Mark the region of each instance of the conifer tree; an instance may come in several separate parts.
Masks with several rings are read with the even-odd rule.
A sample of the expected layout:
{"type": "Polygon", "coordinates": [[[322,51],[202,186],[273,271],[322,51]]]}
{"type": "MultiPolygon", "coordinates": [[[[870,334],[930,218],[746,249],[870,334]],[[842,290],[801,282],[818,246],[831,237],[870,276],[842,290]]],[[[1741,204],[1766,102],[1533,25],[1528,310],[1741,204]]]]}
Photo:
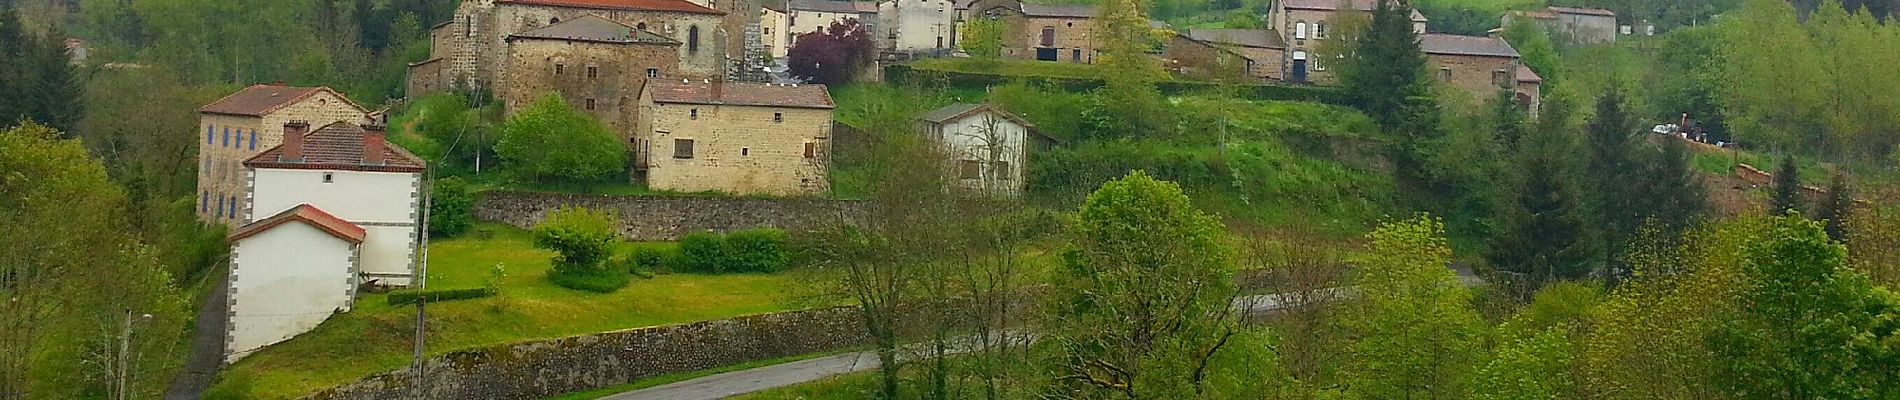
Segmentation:
{"type": "Polygon", "coordinates": [[[1499,145],[1499,149],[1506,154],[1513,154],[1519,150],[1520,144],[1525,135],[1527,119],[1515,100],[1515,92],[1504,89],[1493,102],[1493,126],[1496,140],[1499,145]]]}
{"type": "Polygon", "coordinates": [[[1799,211],[1803,208],[1800,196],[1799,170],[1792,155],[1786,155],[1781,161],[1774,172],[1773,183],[1774,194],[1770,212],[1774,214],[1780,214],[1790,210],[1799,211]]]}
{"type": "Polygon", "coordinates": [[[1642,221],[1637,205],[1640,192],[1633,183],[1640,178],[1635,158],[1638,134],[1633,122],[1623,108],[1623,96],[1619,88],[1613,87],[1596,103],[1596,112],[1588,124],[1589,146],[1588,174],[1584,174],[1595,196],[1593,200],[1595,223],[1602,232],[1603,252],[1601,277],[1608,283],[1614,283],[1618,274],[1623,242],[1632,237],[1642,221]]]}
{"type": "Polygon", "coordinates": [[[1356,53],[1339,73],[1348,100],[1376,121],[1383,130],[1395,136],[1389,155],[1400,174],[1400,180],[1413,184],[1429,186],[1435,183],[1428,160],[1441,152],[1435,148],[1443,134],[1438,107],[1429,82],[1423,78],[1426,60],[1419,46],[1419,38],[1413,30],[1409,8],[1393,0],[1380,0],[1372,15],[1371,21],[1355,47],[1356,53]]]}
{"type": "Polygon", "coordinates": [[[1843,224],[1850,215],[1853,206],[1852,191],[1845,174],[1835,173],[1828,188],[1828,193],[1823,203],[1819,204],[1815,214],[1816,218],[1825,221],[1825,230],[1831,240],[1840,241],[1845,240],[1845,230],[1843,224]]]}
{"type": "Polygon", "coordinates": [[[1528,139],[1524,153],[1518,158],[1524,178],[1516,186],[1502,218],[1504,225],[1488,245],[1486,258],[1493,268],[1510,274],[1518,295],[1525,298],[1542,286],[1557,280],[1581,279],[1587,276],[1591,251],[1586,242],[1587,232],[1581,216],[1581,203],[1579,195],[1567,177],[1572,175],[1565,155],[1572,151],[1565,136],[1558,135],[1539,135],[1528,139]]]}
{"type": "Polygon", "coordinates": [[[1707,190],[1691,167],[1691,157],[1688,153],[1687,145],[1681,140],[1668,140],[1659,152],[1653,152],[1655,159],[1647,163],[1639,184],[1645,205],[1636,208],[1639,212],[1643,212],[1648,220],[1660,223],[1665,237],[1673,237],[1685,229],[1707,209],[1707,190]]]}

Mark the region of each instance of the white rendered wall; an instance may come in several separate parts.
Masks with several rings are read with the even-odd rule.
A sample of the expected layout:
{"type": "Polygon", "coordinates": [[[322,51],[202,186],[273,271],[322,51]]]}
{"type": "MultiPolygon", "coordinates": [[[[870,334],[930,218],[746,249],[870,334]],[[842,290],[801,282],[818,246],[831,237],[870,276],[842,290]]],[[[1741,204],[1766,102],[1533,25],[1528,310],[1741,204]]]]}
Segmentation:
{"type": "Polygon", "coordinates": [[[968,160],[982,161],[981,179],[959,179],[964,188],[992,190],[1003,193],[1017,193],[1023,184],[1022,175],[1025,159],[1025,143],[1028,133],[1027,128],[1014,120],[986,111],[949,121],[943,125],[940,139],[955,161],[968,160]],[[1009,162],[1008,170],[997,170],[994,164],[997,160],[1009,162]]]}
{"type": "Polygon", "coordinates": [[[375,280],[382,285],[407,286],[413,269],[415,245],[418,233],[417,223],[420,207],[419,174],[405,173],[319,170],[269,169],[255,169],[252,191],[252,205],[249,221],[268,217],[301,204],[310,204],[337,217],[365,228],[367,232],[361,251],[360,269],[366,281],[375,280]],[[333,174],[331,183],[323,183],[324,173],[333,174]]]}
{"type": "Polygon", "coordinates": [[[892,48],[901,51],[915,50],[948,49],[953,48],[956,25],[954,4],[946,0],[897,0],[880,4],[881,19],[885,19],[886,28],[897,27],[897,37],[892,48]],[[938,37],[942,40],[939,48],[938,37]]]}
{"type": "Polygon", "coordinates": [[[300,221],[291,221],[233,244],[230,295],[231,316],[226,340],[227,348],[226,362],[233,362],[265,346],[283,341],[312,329],[336,312],[350,310],[353,292],[352,268],[355,251],[353,245],[300,221]]]}

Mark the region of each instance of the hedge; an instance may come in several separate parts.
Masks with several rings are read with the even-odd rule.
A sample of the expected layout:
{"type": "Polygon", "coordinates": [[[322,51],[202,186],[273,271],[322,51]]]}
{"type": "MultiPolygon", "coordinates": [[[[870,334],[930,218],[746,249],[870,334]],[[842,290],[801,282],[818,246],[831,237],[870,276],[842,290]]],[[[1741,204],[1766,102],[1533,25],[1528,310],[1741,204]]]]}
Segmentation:
{"type": "Polygon", "coordinates": [[[781,230],[766,228],[735,231],[725,235],[708,232],[697,232],[684,236],[680,240],[676,267],[686,272],[705,274],[736,273],[770,273],[786,270],[790,265],[789,236],[781,230]]]}
{"type": "Polygon", "coordinates": [[[419,298],[426,297],[431,302],[471,299],[494,296],[498,293],[497,289],[490,287],[478,287],[476,288],[441,289],[423,291],[417,290],[400,290],[389,293],[387,299],[388,304],[395,305],[411,304],[417,302],[419,298]]]}
{"type": "MultiPolygon", "coordinates": [[[[884,76],[887,82],[900,84],[941,85],[969,89],[980,89],[1007,84],[1020,79],[1043,82],[1073,92],[1086,92],[1105,86],[1102,79],[1001,74],[914,68],[908,65],[895,64],[884,67],[884,76]]],[[[1242,98],[1261,100],[1303,101],[1342,105],[1347,105],[1342,93],[1334,88],[1314,86],[1268,85],[1235,85],[1243,88],[1242,98]]],[[[1212,90],[1222,85],[1214,83],[1187,81],[1163,81],[1156,86],[1164,94],[1173,95],[1212,90]]]]}

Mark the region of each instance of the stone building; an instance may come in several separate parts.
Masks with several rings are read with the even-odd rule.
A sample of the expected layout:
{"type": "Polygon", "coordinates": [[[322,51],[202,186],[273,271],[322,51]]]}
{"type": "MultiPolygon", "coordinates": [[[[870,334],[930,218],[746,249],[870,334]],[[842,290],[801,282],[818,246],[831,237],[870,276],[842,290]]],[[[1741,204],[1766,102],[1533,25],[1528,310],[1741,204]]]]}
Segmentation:
{"type": "Polygon", "coordinates": [[[953,184],[958,188],[993,195],[1019,195],[1024,187],[1024,172],[1030,147],[1046,148],[1057,140],[1036,130],[1033,124],[999,108],[988,104],[953,104],[924,114],[919,119],[919,127],[923,134],[938,146],[954,174],[953,184]]]}
{"type": "Polygon", "coordinates": [[[202,143],[198,149],[198,165],[197,188],[199,192],[197,214],[202,219],[236,228],[242,217],[241,210],[245,193],[243,161],[282,142],[284,124],[292,120],[309,121],[321,124],[363,121],[370,113],[349,100],[342,94],[325,87],[293,87],[270,84],[258,84],[239,91],[200,108],[202,143]]]}
{"type": "Polygon", "coordinates": [[[760,23],[764,52],[774,59],[779,59],[785,57],[789,49],[790,39],[790,12],[785,1],[768,0],[760,11],[760,23]]]}
{"type": "Polygon", "coordinates": [[[881,30],[879,38],[880,48],[889,51],[908,53],[946,53],[956,48],[957,32],[956,5],[953,0],[890,0],[878,4],[881,30]]]}
{"type": "Polygon", "coordinates": [[[1509,12],[1503,18],[1501,27],[1524,21],[1535,23],[1544,28],[1554,37],[1571,43],[1586,44],[1613,43],[1616,39],[1618,26],[1616,13],[1608,9],[1549,6],[1542,10],[1509,12]]]}
{"type": "MultiPolygon", "coordinates": [[[[753,25],[757,20],[732,22],[725,11],[684,0],[467,0],[459,5],[451,20],[432,28],[432,58],[411,66],[408,87],[418,89],[445,88],[502,88],[517,75],[506,72],[508,47],[513,36],[588,16],[602,18],[680,42],[676,50],[679,73],[697,77],[726,76],[734,67],[733,60],[743,60],[743,49],[730,46],[738,32],[727,30],[735,24],[753,25]]],[[[705,0],[721,7],[745,7],[734,0],[721,4],[714,0],[705,0]]],[[[410,95],[427,94],[424,90],[410,95]]]]}
{"type": "Polygon", "coordinates": [[[1093,63],[1097,55],[1097,45],[1092,38],[1092,19],[1096,12],[1096,7],[1091,5],[1044,5],[1024,3],[1019,0],[978,0],[970,6],[968,18],[990,18],[1000,20],[1005,27],[1002,49],[1003,57],[1011,58],[1078,63],[1093,63]]]}
{"type": "Polygon", "coordinates": [[[496,96],[503,101],[509,114],[549,93],[558,93],[576,109],[593,115],[629,143],[638,118],[640,91],[650,79],[680,76],[677,49],[682,43],[659,35],[596,16],[588,15],[545,27],[512,35],[508,40],[506,63],[510,84],[497,88],[496,96]]]}
{"type": "Polygon", "coordinates": [[[1514,99],[1526,110],[1534,114],[1540,105],[1542,79],[1519,61],[1520,55],[1510,44],[1501,38],[1442,34],[1428,34],[1421,37],[1420,47],[1427,57],[1427,68],[1435,79],[1451,87],[1459,89],[1470,95],[1475,101],[1484,102],[1494,100],[1500,91],[1509,90],[1514,91],[1514,99]]]}
{"type": "Polygon", "coordinates": [[[1270,30],[1193,28],[1184,33],[1177,34],[1166,47],[1164,57],[1173,69],[1187,75],[1211,78],[1234,74],[1261,80],[1278,81],[1283,79],[1286,44],[1277,32],[1270,30]]]}
{"type": "Polygon", "coordinates": [[[245,224],[231,235],[229,318],[225,360],[231,362],[267,345],[283,341],[314,328],[334,313],[351,310],[359,285],[408,286],[416,275],[424,163],[420,158],[388,143],[382,126],[361,126],[347,122],[331,123],[312,131],[304,121],[292,121],[282,124],[283,142],[244,161],[248,169],[243,217],[245,224]]]}
{"type": "Polygon", "coordinates": [[[647,184],[651,189],[690,192],[715,191],[732,194],[813,195],[828,192],[829,141],[834,104],[824,85],[788,85],[681,80],[655,80],[645,88],[641,102],[646,120],[635,156],[636,169],[644,172],[647,184]]]}
{"type": "MultiPolygon", "coordinates": [[[[1309,82],[1332,85],[1336,80],[1329,68],[1332,63],[1339,61],[1336,56],[1332,59],[1323,60],[1317,54],[1319,45],[1328,35],[1328,24],[1343,13],[1363,13],[1369,18],[1369,13],[1377,7],[1379,0],[1276,0],[1270,8],[1267,18],[1268,27],[1282,34],[1283,42],[1287,44],[1283,77],[1289,82],[1309,82]]],[[[1425,34],[1428,19],[1415,9],[1410,11],[1415,33],[1425,34]]]]}
{"type": "Polygon", "coordinates": [[[782,19],[784,23],[781,29],[782,33],[775,35],[772,42],[767,44],[775,49],[774,57],[784,57],[795,44],[798,36],[827,29],[831,24],[849,19],[857,20],[875,38],[881,39],[880,30],[879,5],[872,1],[812,0],[788,0],[782,19]]]}

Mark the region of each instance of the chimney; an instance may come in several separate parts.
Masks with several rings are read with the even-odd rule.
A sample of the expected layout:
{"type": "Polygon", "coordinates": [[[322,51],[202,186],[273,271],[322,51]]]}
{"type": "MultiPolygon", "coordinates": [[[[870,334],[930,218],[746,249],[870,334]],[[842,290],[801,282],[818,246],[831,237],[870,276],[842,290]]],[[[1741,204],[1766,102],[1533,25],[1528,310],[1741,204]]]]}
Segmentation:
{"type": "Polygon", "coordinates": [[[303,158],[303,143],[305,135],[308,133],[309,125],[307,122],[300,120],[293,120],[286,123],[284,126],[282,145],[283,151],[280,155],[280,161],[285,162],[302,162],[303,158]]]}
{"type": "Polygon", "coordinates": [[[711,100],[717,102],[723,102],[723,92],[724,80],[723,76],[713,78],[710,82],[710,92],[711,100]]]}
{"type": "Polygon", "coordinates": [[[372,122],[362,126],[363,132],[363,151],[362,164],[373,166],[385,165],[386,127],[379,122],[372,122]]]}

